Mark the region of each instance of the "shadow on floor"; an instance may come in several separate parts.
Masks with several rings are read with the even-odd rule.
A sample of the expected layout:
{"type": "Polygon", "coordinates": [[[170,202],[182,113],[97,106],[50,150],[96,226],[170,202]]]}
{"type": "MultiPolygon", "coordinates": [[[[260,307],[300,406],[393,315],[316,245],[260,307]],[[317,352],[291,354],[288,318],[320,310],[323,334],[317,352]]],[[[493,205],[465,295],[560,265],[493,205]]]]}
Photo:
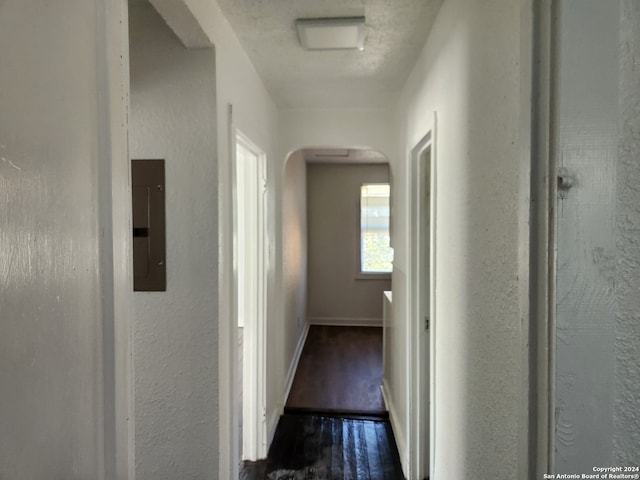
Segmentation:
{"type": "Polygon", "coordinates": [[[340,480],[344,479],[363,480],[399,480],[403,479],[399,456],[391,428],[388,420],[371,418],[348,418],[314,415],[284,414],[280,420],[267,459],[259,462],[245,462],[241,469],[240,480],[340,480]]]}

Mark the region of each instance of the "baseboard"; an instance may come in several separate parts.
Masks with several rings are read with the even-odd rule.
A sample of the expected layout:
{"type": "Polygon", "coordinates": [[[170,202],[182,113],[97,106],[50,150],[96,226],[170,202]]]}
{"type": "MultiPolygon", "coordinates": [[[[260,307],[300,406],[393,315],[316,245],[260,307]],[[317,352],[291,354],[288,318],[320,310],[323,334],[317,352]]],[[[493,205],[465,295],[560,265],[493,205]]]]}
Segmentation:
{"type": "Polygon", "coordinates": [[[277,407],[273,409],[267,421],[267,440],[269,446],[273,438],[278,421],[284,410],[284,406],[288,398],[294,379],[303,348],[307,338],[310,326],[308,322],[304,324],[303,331],[298,340],[294,353],[285,381],[285,388],[283,394],[283,399],[277,407]]]}
{"type": "Polygon", "coordinates": [[[338,326],[358,326],[381,327],[383,326],[383,322],[382,318],[344,318],[322,317],[314,317],[309,319],[309,323],[313,325],[338,326]]]}
{"type": "Polygon", "coordinates": [[[385,378],[382,385],[380,386],[385,404],[389,413],[389,418],[396,442],[403,472],[406,479],[407,478],[408,466],[408,461],[409,457],[404,432],[399,423],[397,412],[388,386],[386,378],[385,378]]]}
{"type": "Polygon", "coordinates": [[[298,365],[309,331],[310,323],[305,323],[303,331],[299,339],[287,374],[285,386],[284,397],[282,402],[283,408],[286,403],[294,380],[298,365]]]}

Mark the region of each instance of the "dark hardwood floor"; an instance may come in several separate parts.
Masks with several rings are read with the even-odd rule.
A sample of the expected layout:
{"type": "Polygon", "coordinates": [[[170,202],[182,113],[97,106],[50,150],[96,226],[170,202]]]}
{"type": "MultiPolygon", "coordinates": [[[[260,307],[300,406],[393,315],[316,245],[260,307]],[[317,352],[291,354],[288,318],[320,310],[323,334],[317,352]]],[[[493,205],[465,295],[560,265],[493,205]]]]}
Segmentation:
{"type": "Polygon", "coordinates": [[[284,414],[280,419],[266,460],[258,462],[244,462],[241,471],[240,480],[403,480],[398,452],[380,390],[382,379],[382,328],[311,326],[300,360],[284,414]]]}
{"type": "Polygon", "coordinates": [[[299,414],[286,414],[281,417],[266,461],[244,463],[240,476],[242,480],[402,480],[403,476],[397,449],[389,422],[385,419],[361,419],[299,414]]]}
{"type": "Polygon", "coordinates": [[[312,325],[302,352],[295,378],[285,408],[285,412],[311,412],[356,414],[380,416],[387,415],[380,388],[382,381],[382,329],[375,327],[344,327],[312,325]]]}

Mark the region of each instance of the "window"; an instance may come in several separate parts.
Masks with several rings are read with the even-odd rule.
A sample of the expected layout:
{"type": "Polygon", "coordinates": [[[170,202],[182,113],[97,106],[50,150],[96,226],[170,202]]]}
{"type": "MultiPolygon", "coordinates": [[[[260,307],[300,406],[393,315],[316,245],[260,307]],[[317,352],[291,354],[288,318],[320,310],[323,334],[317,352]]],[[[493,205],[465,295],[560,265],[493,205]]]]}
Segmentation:
{"type": "Polygon", "coordinates": [[[361,188],[360,219],[360,271],[365,274],[388,273],[392,271],[393,250],[390,246],[390,184],[363,184],[361,188]]]}

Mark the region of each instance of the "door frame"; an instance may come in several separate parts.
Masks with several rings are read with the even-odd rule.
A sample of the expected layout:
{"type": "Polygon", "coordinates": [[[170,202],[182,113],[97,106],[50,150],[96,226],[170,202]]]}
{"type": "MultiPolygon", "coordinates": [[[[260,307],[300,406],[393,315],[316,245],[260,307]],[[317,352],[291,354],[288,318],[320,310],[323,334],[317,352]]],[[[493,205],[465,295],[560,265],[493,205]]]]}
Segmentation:
{"type": "MultiPolygon", "coordinates": [[[[233,292],[232,315],[234,330],[238,327],[239,311],[238,305],[240,285],[242,278],[238,268],[239,248],[238,231],[239,213],[238,208],[237,145],[239,144],[255,155],[257,162],[256,168],[258,187],[262,184],[257,193],[257,204],[254,212],[258,234],[255,239],[257,280],[256,292],[257,308],[255,322],[245,319],[244,328],[242,373],[238,368],[233,368],[233,383],[234,399],[238,398],[238,388],[242,380],[242,412],[237,407],[236,401],[232,404],[234,424],[233,428],[237,428],[239,418],[242,414],[242,446],[237,459],[254,461],[267,456],[266,400],[266,327],[268,312],[267,296],[268,276],[267,185],[267,173],[266,154],[248,137],[236,128],[232,128],[233,136],[231,146],[232,158],[233,248],[233,292]]],[[[235,353],[231,358],[238,359],[237,342],[234,342],[233,349],[235,353]]]]}
{"type": "Polygon", "coordinates": [[[528,434],[518,436],[519,449],[519,476],[533,480],[554,472],[555,406],[554,402],[556,270],[556,154],[555,150],[556,124],[554,116],[554,106],[557,94],[555,85],[558,57],[557,52],[558,0],[520,0],[523,12],[521,40],[521,114],[519,128],[522,172],[520,183],[520,240],[521,338],[523,371],[520,404],[527,406],[521,410],[519,430],[528,434]]]}
{"type": "Polygon", "coordinates": [[[409,456],[407,477],[412,479],[417,478],[433,477],[430,459],[434,456],[435,423],[429,420],[435,418],[435,404],[434,400],[435,382],[435,287],[436,245],[435,241],[436,209],[436,171],[435,138],[436,116],[434,111],[433,126],[411,151],[410,162],[409,199],[411,203],[409,229],[409,276],[410,282],[408,310],[410,314],[408,347],[409,382],[409,418],[414,421],[409,422],[408,443],[409,456]],[[428,328],[423,318],[422,291],[423,284],[421,272],[423,239],[421,233],[421,218],[428,214],[429,246],[429,280],[428,293],[429,299],[428,328]],[[425,211],[424,207],[419,200],[425,195],[425,189],[429,192],[429,212],[425,211]],[[429,173],[429,186],[421,183],[426,169],[429,173]],[[423,350],[424,342],[428,342],[429,354],[423,350]],[[428,405],[425,409],[425,392],[428,392],[428,405]],[[428,454],[425,454],[424,443],[428,444],[428,454]],[[426,166],[424,156],[428,152],[428,157],[426,166]],[[426,382],[427,371],[429,380],[426,382]]]}

